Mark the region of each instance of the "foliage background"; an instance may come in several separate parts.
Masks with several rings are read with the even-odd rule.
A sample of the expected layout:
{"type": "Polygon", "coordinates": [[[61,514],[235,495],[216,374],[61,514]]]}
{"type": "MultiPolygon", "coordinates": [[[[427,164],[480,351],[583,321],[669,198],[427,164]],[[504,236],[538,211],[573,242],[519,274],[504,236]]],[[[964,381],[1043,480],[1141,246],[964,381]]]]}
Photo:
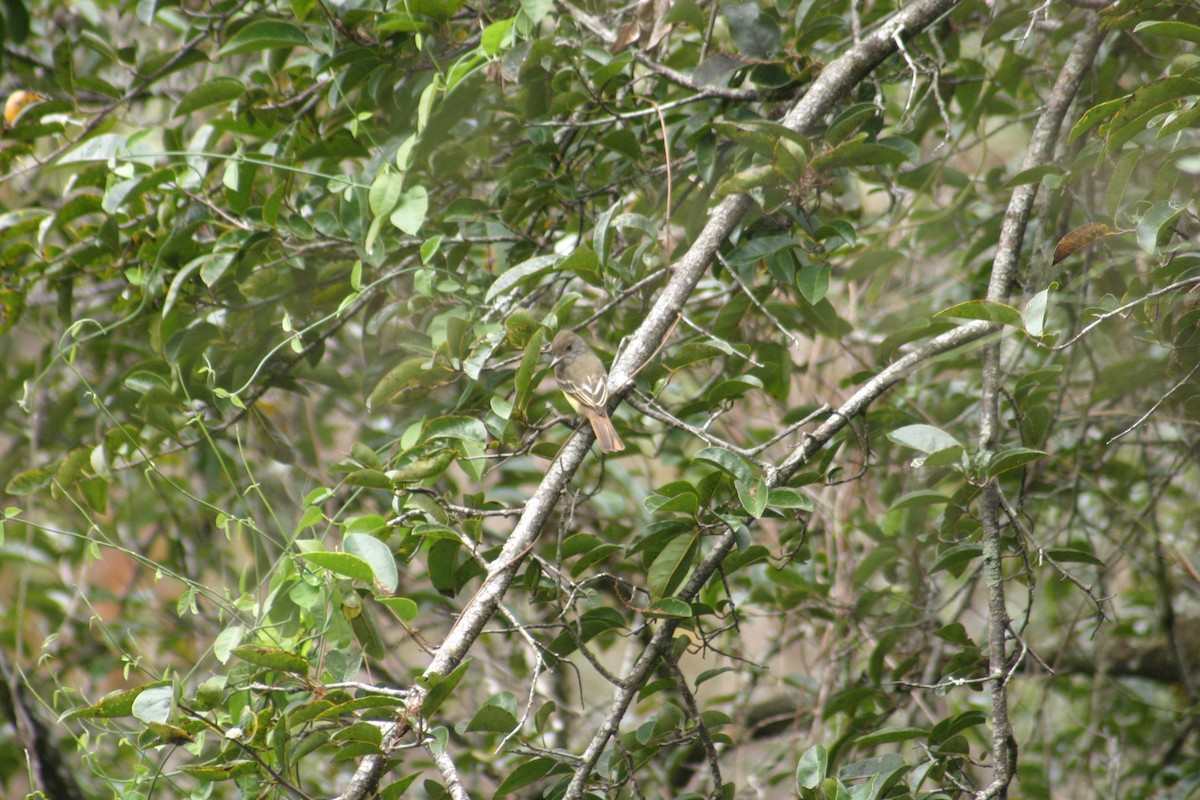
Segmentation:
{"type": "Polygon", "coordinates": [[[798,0],[756,3],[347,2],[9,2],[4,5],[4,89],[45,95],[11,119],[0,143],[4,523],[0,591],[0,779],[8,791],[59,797],[364,797],[506,795],[817,797],[1119,796],[1189,798],[1200,784],[1197,573],[1197,218],[1200,14],[1191,3],[911,3],[928,21],[886,36],[896,3],[798,0]],[[623,454],[591,454],[547,376],[541,348],[560,327],[578,328],[613,368],[623,454]],[[1042,159],[1030,139],[1058,98],[1067,116],[1042,159]],[[1078,94],[1053,89],[1068,72],[1079,76],[1078,94]],[[857,57],[863,78],[834,80],[857,57]]]}

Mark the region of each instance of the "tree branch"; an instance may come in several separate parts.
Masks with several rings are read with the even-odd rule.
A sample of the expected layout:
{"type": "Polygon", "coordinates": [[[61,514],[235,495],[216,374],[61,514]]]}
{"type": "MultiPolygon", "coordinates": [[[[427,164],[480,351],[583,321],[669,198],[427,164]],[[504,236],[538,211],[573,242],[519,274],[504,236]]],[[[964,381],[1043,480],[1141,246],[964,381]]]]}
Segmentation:
{"type": "MultiPolygon", "coordinates": [[[[610,371],[610,391],[614,404],[630,389],[633,375],[659,350],[666,335],[672,330],[690,294],[715,257],[717,250],[752,203],[746,195],[730,195],[711,211],[709,220],[685,255],[677,263],[670,281],[610,371]]],[[[925,28],[956,5],[957,0],[917,0],[874,30],[849,52],[831,62],[783,120],[794,132],[811,132],[842,99],[877,66],[895,51],[896,43],[925,28]]],[[[564,796],[564,800],[577,800],[582,797],[591,773],[641,685],[672,640],[678,620],[663,620],[629,673],[626,687],[618,691],[601,725],[585,751],[564,796]]],[[[722,534],[677,596],[685,602],[697,594],[735,545],[735,532],[731,529],[722,534]]],[[[778,469],[768,475],[768,485],[780,485],[847,421],[845,417],[828,421],[778,469]]],[[[854,395],[863,406],[925,360],[912,355],[902,359],[868,384],[872,391],[854,395]]],[[[947,349],[973,341],[997,329],[993,323],[974,322],[936,338],[947,349]]],[[[581,431],[576,436],[590,437],[590,431],[581,431]]],[[[930,352],[945,352],[934,347],[930,352]]],[[[926,353],[928,345],[917,353],[926,353]]]]}
{"type": "MultiPolygon", "coordinates": [[[[1007,612],[1002,561],[1001,498],[998,484],[993,479],[984,486],[981,499],[983,573],[987,589],[989,615],[988,650],[992,714],[992,782],[976,796],[981,800],[1006,797],[1008,786],[1016,773],[1017,748],[1008,713],[1007,698],[1008,655],[1007,636],[1010,620],[1007,612]]],[[[1022,166],[1024,170],[1050,163],[1066,113],[1095,57],[1103,37],[1098,16],[1093,14],[1068,58],[1034,127],[1022,166]]],[[[1039,184],[1017,186],[1012,195],[1002,225],[987,296],[991,302],[1006,302],[1015,279],[1026,228],[1031,215],[1039,184]]],[[[999,429],[999,399],[1001,391],[1000,341],[988,344],[984,357],[979,446],[980,453],[994,450],[999,429]]]]}
{"type": "Polygon", "coordinates": [[[470,800],[470,796],[463,784],[457,768],[449,754],[444,750],[438,752],[431,741],[427,741],[425,745],[440,773],[448,793],[453,800],[470,800]]]}

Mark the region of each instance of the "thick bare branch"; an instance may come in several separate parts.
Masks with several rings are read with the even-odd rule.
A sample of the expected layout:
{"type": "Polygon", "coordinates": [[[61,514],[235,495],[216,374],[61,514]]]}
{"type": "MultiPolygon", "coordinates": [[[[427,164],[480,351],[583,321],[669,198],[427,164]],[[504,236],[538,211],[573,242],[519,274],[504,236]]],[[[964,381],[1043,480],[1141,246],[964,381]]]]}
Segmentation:
{"type": "MultiPolygon", "coordinates": [[[[1000,517],[1002,504],[998,485],[993,481],[984,487],[981,498],[983,572],[987,590],[989,613],[988,644],[990,684],[992,703],[992,781],[978,795],[979,799],[1007,797],[1007,787],[1016,773],[1017,751],[1007,707],[1007,677],[1009,670],[1007,647],[1009,620],[1004,590],[1000,517]]],[[[1028,169],[1050,163],[1066,113],[1094,59],[1103,36],[1097,16],[1092,15],[1084,32],[1070,54],[1035,125],[1022,167],[1028,169]]],[[[1039,184],[1022,185],[1013,191],[1003,222],[989,286],[988,299],[994,302],[1006,302],[1015,277],[1025,234],[1039,184]]],[[[1001,392],[1000,341],[989,344],[984,358],[979,445],[980,452],[994,450],[999,429],[999,399],[1001,392]]]]}
{"type": "MultiPolygon", "coordinates": [[[[674,326],[691,292],[714,258],[717,250],[752,203],[745,194],[727,197],[710,214],[709,221],[677,265],[670,281],[610,372],[610,392],[616,399],[626,393],[637,370],[661,348],[662,342],[674,326]]],[[[850,51],[831,62],[784,119],[784,124],[798,132],[810,132],[870,71],[895,52],[897,41],[903,41],[931,24],[955,5],[957,0],[926,0],[910,5],[875,29],[850,51]]],[[[610,738],[615,734],[638,688],[670,643],[678,622],[665,619],[633,666],[625,688],[618,691],[601,726],[586,749],[564,796],[568,800],[581,798],[589,778],[610,738]]],[[[735,532],[726,530],[677,596],[686,600],[694,597],[735,545],[735,532]]],[[[990,323],[977,323],[952,331],[957,346],[995,330],[990,323]]],[[[921,362],[920,358],[902,359],[905,366],[889,373],[889,379],[872,382],[875,397],[921,362]]],[[[771,477],[775,486],[804,462],[789,457],[790,472],[781,467],[771,477]]],[[[817,433],[825,432],[825,441],[845,423],[845,419],[827,422],[817,433]]],[[[808,455],[820,447],[815,443],[808,455]]]]}
{"type": "Polygon", "coordinates": [[[454,800],[470,800],[470,795],[465,788],[457,768],[449,754],[443,750],[439,753],[430,741],[426,746],[436,765],[450,796],[454,800]]]}

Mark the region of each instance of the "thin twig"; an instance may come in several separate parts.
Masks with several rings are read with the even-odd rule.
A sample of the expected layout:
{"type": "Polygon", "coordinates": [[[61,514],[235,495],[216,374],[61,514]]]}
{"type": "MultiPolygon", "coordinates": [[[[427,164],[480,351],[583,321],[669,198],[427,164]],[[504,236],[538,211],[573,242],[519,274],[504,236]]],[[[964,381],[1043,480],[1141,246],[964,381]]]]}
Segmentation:
{"type": "Polygon", "coordinates": [[[1109,311],[1099,314],[1096,318],[1068,340],[1052,348],[1053,351],[1059,351],[1068,347],[1089,333],[1105,321],[1113,317],[1118,316],[1148,301],[1183,288],[1200,285],[1200,277],[1193,277],[1178,281],[1160,289],[1153,291],[1109,311]]]}
{"type": "Polygon", "coordinates": [[[718,253],[716,258],[725,267],[726,271],[754,306],[769,320],[773,323],[776,327],[793,346],[800,346],[801,340],[787,329],[758,299],[737,273],[728,263],[722,255],[718,253]]]}
{"type": "Polygon", "coordinates": [[[644,414],[665,424],[683,431],[711,445],[726,449],[754,463],[762,469],[766,469],[767,465],[756,458],[753,451],[742,448],[683,421],[671,414],[649,398],[639,393],[634,393],[627,397],[626,402],[634,408],[644,414]]]}
{"type": "Polygon", "coordinates": [[[718,754],[712,737],[706,725],[685,677],[681,671],[675,658],[669,653],[664,655],[663,662],[665,668],[675,682],[676,687],[690,718],[696,726],[696,732],[706,754],[712,781],[712,790],[709,797],[721,797],[722,780],[718,754]]]}
{"type": "Polygon", "coordinates": [[[999,491],[999,499],[1002,507],[1010,522],[1019,533],[1028,540],[1035,550],[1039,559],[1046,561],[1057,571],[1062,578],[1073,584],[1086,594],[1096,608],[1098,617],[1102,620],[1107,620],[1107,615],[1104,610],[1102,600],[1093,595],[1093,587],[1084,583],[1068,571],[1051,556],[1036,540],[1032,532],[1020,517],[1019,513],[1012,506],[1002,491],[999,491]]]}
{"type": "Polygon", "coordinates": [[[1200,369],[1200,363],[1199,363],[1164,394],[1141,416],[1131,425],[1108,440],[1105,444],[1111,444],[1123,437],[1143,424],[1171,395],[1188,382],[1200,369]]]}

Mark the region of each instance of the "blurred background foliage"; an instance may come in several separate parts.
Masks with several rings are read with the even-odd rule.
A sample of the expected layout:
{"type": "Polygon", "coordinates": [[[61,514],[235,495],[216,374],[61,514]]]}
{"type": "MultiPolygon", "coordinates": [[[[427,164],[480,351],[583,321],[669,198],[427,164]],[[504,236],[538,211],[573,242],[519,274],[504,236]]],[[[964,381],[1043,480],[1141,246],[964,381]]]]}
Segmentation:
{"type": "MultiPolygon", "coordinates": [[[[6,498],[0,552],[0,786],[50,797],[323,797],[343,791],[358,758],[379,750],[379,720],[393,718],[560,446],[572,421],[538,354],[557,329],[576,326],[609,363],[723,195],[748,191],[756,202],[690,300],[676,331],[615,417],[626,452],[587,460],[466,665],[436,687],[424,707],[430,750],[451,753],[471,794],[558,797],[633,654],[663,616],[685,616],[673,654],[643,688],[593,779],[604,796],[967,797],[987,784],[990,747],[978,487],[996,479],[1009,505],[1005,561],[1013,656],[1007,691],[1019,751],[1018,796],[1191,798],[1200,784],[1197,518],[1200,106],[1200,12],[1189,2],[960,3],[857,87],[814,137],[788,133],[776,121],[829,62],[898,9],[891,0],[766,0],[760,3],[453,0],[226,2],[8,0],[3,7],[3,89],[10,98],[0,150],[0,461],[6,498]],[[763,479],[829,411],[898,355],[967,318],[1004,321],[1000,452],[988,461],[977,456],[981,370],[977,346],[931,360],[856,419],[788,487],[766,493],[763,479]],[[1096,12],[1107,32],[1049,166],[1020,169],[1030,130],[1074,40],[1096,12]],[[983,304],[1005,208],[1015,186],[1040,185],[1011,305],[983,304]],[[693,604],[672,600],[714,530],[743,525],[742,544],[693,604]]],[[[398,750],[383,796],[448,796],[426,748],[398,750]]]]}

